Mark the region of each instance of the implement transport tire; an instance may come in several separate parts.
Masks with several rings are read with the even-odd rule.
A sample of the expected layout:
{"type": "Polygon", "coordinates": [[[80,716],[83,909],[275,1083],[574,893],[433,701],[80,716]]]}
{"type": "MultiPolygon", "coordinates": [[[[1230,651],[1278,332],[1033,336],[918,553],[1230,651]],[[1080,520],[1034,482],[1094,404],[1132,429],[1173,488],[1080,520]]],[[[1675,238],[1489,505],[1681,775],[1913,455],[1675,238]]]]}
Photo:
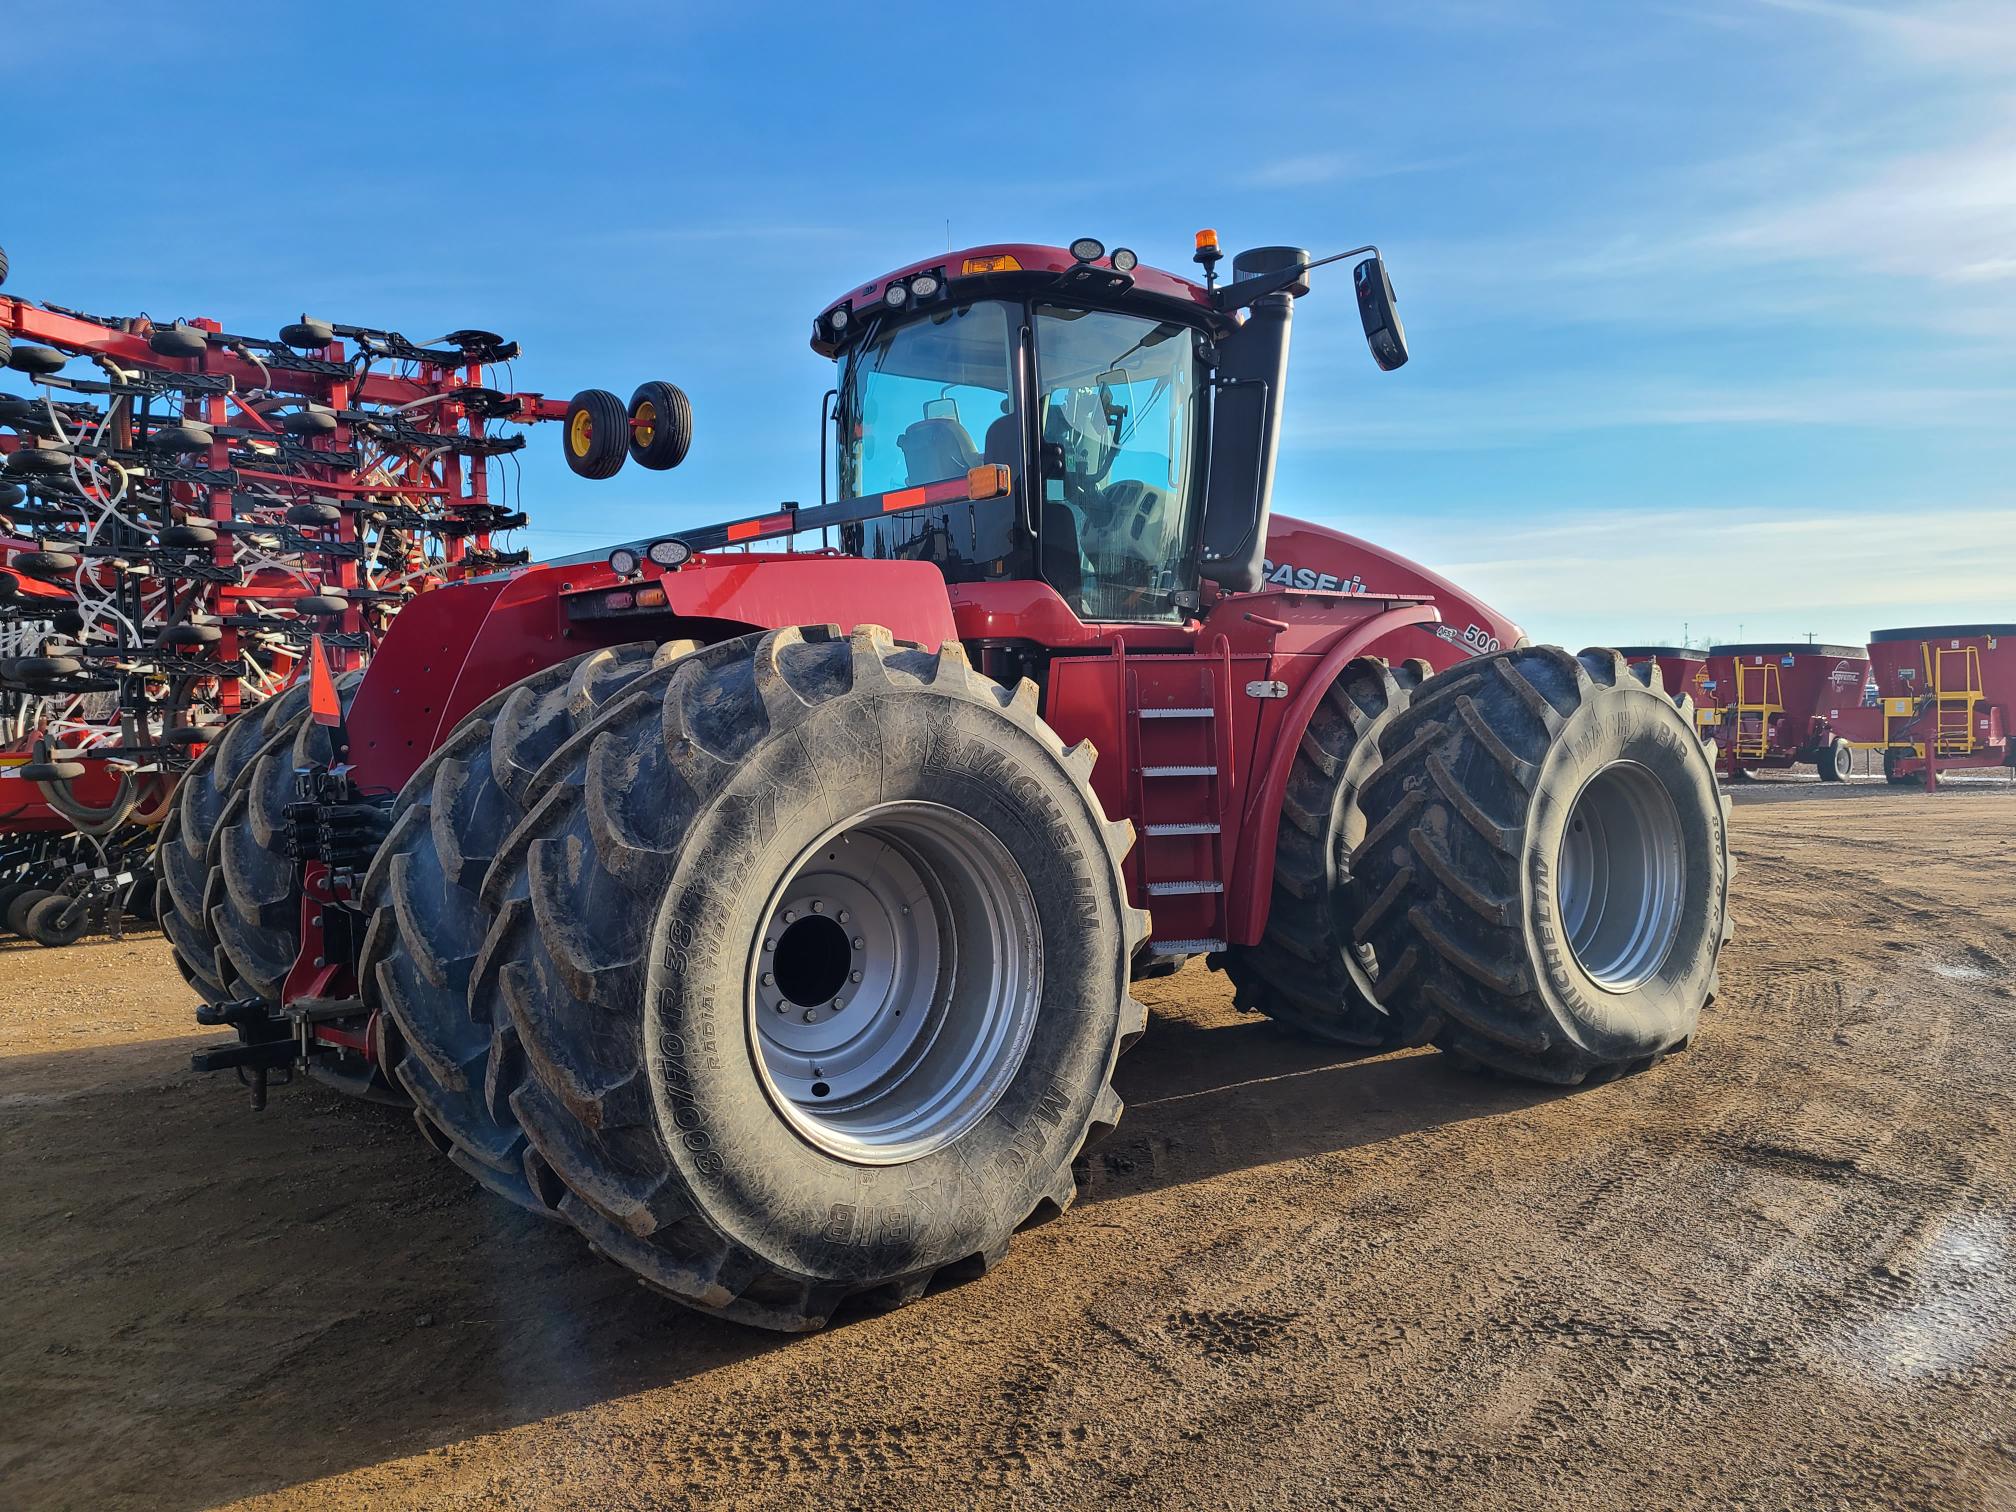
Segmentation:
{"type": "Polygon", "coordinates": [[[1818,754],[1816,765],[1820,779],[1829,782],[1846,782],[1853,774],[1853,749],[1845,739],[1837,738],[1818,754]]]}
{"type": "Polygon", "coordinates": [[[1257,946],[1232,946],[1225,961],[1238,1005],[1318,1037],[1352,1045],[1387,1048],[1406,1043],[1406,1029],[1374,997],[1377,963],[1354,932],[1363,899],[1351,882],[1349,857],[1366,830],[1358,792],[1379,763],[1378,736],[1406,708],[1413,691],[1433,671],[1426,662],[1410,661],[1393,668],[1379,658],[1361,657],[1349,662],[1317,706],[1294,760],[1279,822],[1273,889],[1265,934],[1257,946]]]}
{"type": "Polygon", "coordinates": [[[1639,1070],[1687,1044],[1717,987],[1717,960],[1728,935],[1727,800],[1717,793],[1710,758],[1692,728],[1691,708],[1651,688],[1614,651],[1529,647],[1484,656],[1428,680],[1381,736],[1381,764],[1362,794],[1367,832],[1352,860],[1353,877],[1371,900],[1359,924],[1382,967],[1376,990],[1390,1012],[1460,1060],[1529,1079],[1565,1085],[1639,1070]]]}
{"type": "Polygon", "coordinates": [[[627,411],[630,424],[629,456],[640,465],[653,470],[671,470],[684,460],[692,440],[692,416],[689,398],[678,386],[659,381],[646,382],[634,392],[627,411]]]}
{"type": "Polygon", "coordinates": [[[697,648],[684,640],[657,649],[649,642],[595,651],[541,670],[499,694],[466,716],[407,783],[393,812],[392,826],[366,877],[362,897],[369,912],[358,974],[365,1006],[389,1013],[405,1046],[395,1074],[412,1099],[422,1135],[492,1191],[542,1214],[548,1212],[525,1184],[522,1134],[508,1106],[491,1096],[512,1083],[492,1073],[517,1053],[508,1021],[489,999],[471,1001],[467,984],[485,928],[477,889],[498,848],[524,815],[541,764],[652,665],[697,648]]]}
{"type": "Polygon", "coordinates": [[[1033,683],[1009,692],[971,670],[957,641],[931,653],[872,627],[782,629],[716,644],[651,673],[547,763],[530,813],[501,849],[482,886],[492,918],[470,990],[508,1014],[522,1053],[522,1077],[509,1099],[527,1136],[530,1185],[597,1248],[679,1302],[741,1323],[794,1332],[820,1327],[847,1297],[892,1306],[996,1261],[1018,1228],[1059,1214],[1076,1197],[1073,1162],[1121,1113],[1110,1083],[1116,1057],[1146,1023],[1128,988],[1130,959],[1148,920],[1128,904],[1120,867],[1132,826],[1106,821],[1088,782],[1095,754],[1087,743],[1067,750],[1039,716],[1033,683]]]}
{"type": "Polygon", "coordinates": [[[182,777],[155,846],[156,918],[168,939],[177,968],[204,1001],[215,1004],[243,999],[249,990],[222,951],[210,909],[223,891],[223,879],[211,844],[237,782],[266,748],[283,736],[295,718],[306,710],[309,690],[305,681],[229,721],[182,777]]]}
{"type": "Polygon", "coordinates": [[[631,450],[629,412],[616,393],[592,388],[576,394],[569,404],[562,432],[562,441],[568,467],[578,475],[593,479],[604,479],[616,475],[631,450]]]}

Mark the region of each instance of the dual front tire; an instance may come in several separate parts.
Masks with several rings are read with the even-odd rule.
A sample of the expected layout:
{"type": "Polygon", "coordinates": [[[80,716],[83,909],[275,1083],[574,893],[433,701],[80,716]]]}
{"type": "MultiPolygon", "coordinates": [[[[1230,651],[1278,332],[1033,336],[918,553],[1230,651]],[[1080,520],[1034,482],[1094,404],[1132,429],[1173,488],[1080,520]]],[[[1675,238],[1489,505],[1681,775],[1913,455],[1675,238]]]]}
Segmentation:
{"type": "MultiPolygon", "coordinates": [[[[1376,759],[1340,765],[1332,843],[1351,848],[1328,895],[1327,945],[1335,978],[1352,977],[1351,989],[1319,1023],[1331,1036],[1382,1049],[1431,1041],[1463,1062],[1538,1081],[1568,1085],[1642,1069],[1687,1043],[1717,987],[1716,962],[1728,936],[1726,804],[1684,698],[1676,704],[1611,651],[1524,647],[1475,659],[1410,688],[1405,705],[1378,721],[1376,759]]],[[[1308,1009],[1265,996],[1253,1005],[1307,1028],[1308,1009]]],[[[1276,882],[1294,857],[1284,844],[1276,882]]]]}

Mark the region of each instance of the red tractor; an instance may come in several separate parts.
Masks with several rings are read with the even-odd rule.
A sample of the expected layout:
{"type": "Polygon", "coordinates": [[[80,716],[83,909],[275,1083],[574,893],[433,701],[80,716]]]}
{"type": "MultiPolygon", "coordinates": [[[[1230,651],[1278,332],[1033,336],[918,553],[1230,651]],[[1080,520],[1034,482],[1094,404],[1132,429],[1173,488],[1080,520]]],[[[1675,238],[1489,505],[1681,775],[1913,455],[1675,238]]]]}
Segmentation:
{"type": "MultiPolygon", "coordinates": [[[[411,1101],[426,1138],[497,1194],[576,1227],[596,1248],[687,1305],[766,1328],[817,1328],[849,1297],[893,1304],[1000,1258],[1015,1231],[1072,1203],[1074,1161],[1121,1116],[1114,1062],[1147,1026],[1130,981],[1199,954],[1231,976],[1240,1003],[1314,1035],[1374,1049],[1435,1043],[1461,1061],[1561,1085],[1638,1070],[1689,1042],[1726,937],[1727,817],[1688,709],[1609,652],[1530,646],[1510,622],[1428,574],[1341,535],[1268,517],[1294,309],[1327,259],[1276,247],[1243,254],[1221,284],[1208,232],[1199,282],[1142,266],[1127,249],[999,245],[931,257],[851,290],[818,314],[812,346],[835,361],[833,497],[438,590],[409,605],[360,682],[318,677],[234,724],[189,775],[161,863],[185,971],[238,1040],[197,1058],[253,1077],[293,1067],[411,1101]]],[[[577,471],[603,476],[691,423],[649,385],[630,406],[599,390],[576,398],[566,442],[577,471]]],[[[1359,248],[1353,287],[1378,365],[1407,360],[1382,260],[1359,248]]]]}

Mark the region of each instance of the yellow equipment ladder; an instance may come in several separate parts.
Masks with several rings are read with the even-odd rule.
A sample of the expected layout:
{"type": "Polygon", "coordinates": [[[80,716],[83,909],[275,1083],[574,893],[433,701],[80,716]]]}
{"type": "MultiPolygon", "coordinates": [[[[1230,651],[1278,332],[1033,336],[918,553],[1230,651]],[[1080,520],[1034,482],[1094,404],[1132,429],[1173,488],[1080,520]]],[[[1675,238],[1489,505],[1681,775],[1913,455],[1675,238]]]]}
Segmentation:
{"type": "Polygon", "coordinates": [[[1767,659],[1761,666],[1749,667],[1738,656],[1734,666],[1736,684],[1732,747],[1736,759],[1760,759],[1770,754],[1770,732],[1772,717],[1783,712],[1779,665],[1767,659]]]}
{"type": "Polygon", "coordinates": [[[1955,648],[1928,647],[1935,717],[1934,735],[1938,756],[1947,757],[1971,755],[1976,748],[1974,739],[1976,707],[1984,698],[1978,649],[1971,646],[1955,648]]]}

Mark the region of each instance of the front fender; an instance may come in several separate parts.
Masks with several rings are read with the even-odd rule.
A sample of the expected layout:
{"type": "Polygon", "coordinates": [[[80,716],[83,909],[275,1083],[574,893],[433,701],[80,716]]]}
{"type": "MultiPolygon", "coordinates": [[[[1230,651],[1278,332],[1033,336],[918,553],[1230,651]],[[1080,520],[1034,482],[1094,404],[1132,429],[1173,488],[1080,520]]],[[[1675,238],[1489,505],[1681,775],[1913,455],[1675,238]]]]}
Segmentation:
{"type": "Polygon", "coordinates": [[[1416,626],[1430,632],[1439,619],[1436,607],[1425,602],[1400,605],[1350,624],[1323,648],[1313,669],[1304,676],[1283,715],[1241,819],[1239,843],[1232,869],[1227,926],[1230,943],[1257,944],[1264,930],[1270,904],[1280,816],[1293,763],[1317,706],[1348,662],[1393,633],[1416,626]]]}

